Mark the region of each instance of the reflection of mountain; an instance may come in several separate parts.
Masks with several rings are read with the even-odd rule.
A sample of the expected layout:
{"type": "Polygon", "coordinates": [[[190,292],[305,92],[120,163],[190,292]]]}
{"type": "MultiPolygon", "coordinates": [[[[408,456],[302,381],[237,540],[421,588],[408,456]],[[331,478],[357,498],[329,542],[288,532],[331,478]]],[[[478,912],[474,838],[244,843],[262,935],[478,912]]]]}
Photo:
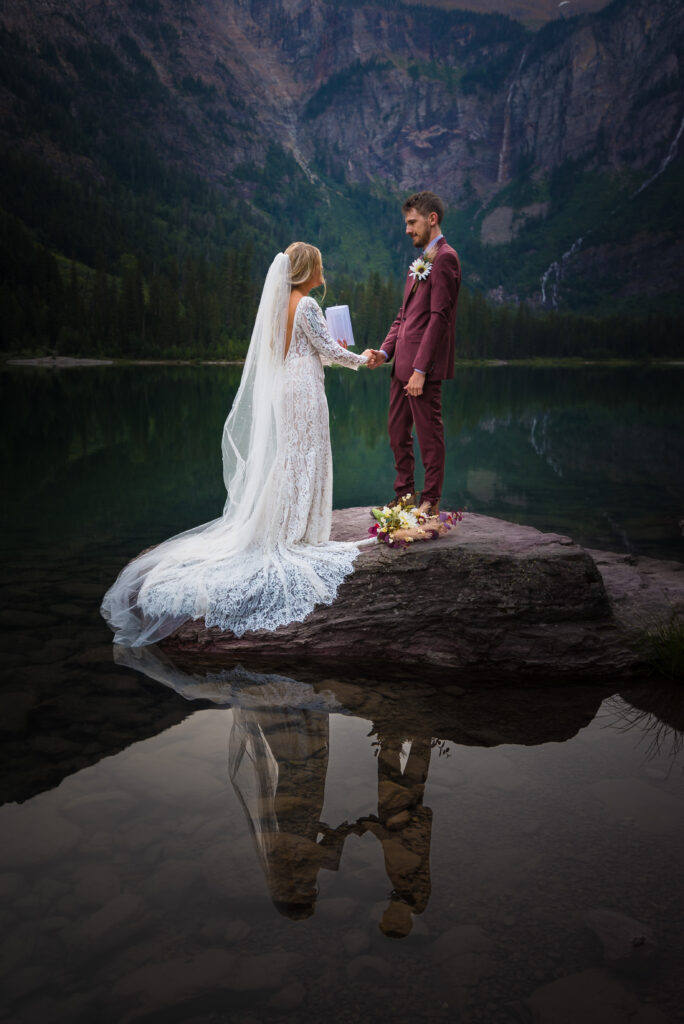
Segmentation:
{"type": "Polygon", "coordinates": [[[101,536],[116,534],[119,523],[143,530],[161,505],[178,517],[171,529],[185,526],[178,506],[190,500],[211,519],[220,512],[225,497],[220,470],[220,440],[223,423],[239,380],[239,368],[153,368],[90,369],[84,373],[54,373],[28,370],[0,376],[0,392],[8,422],[15,424],[12,439],[6,434],[0,452],[3,475],[11,480],[13,502],[3,515],[19,518],[23,524],[42,521],[46,502],[49,506],[53,537],[60,531],[79,538],[97,528],[101,536]],[[86,531],[82,519],[74,520],[74,508],[82,509],[91,518],[86,531]]]}
{"type": "MultiPolygon", "coordinates": [[[[82,373],[16,372],[0,375],[0,400],[12,429],[0,450],[0,469],[15,500],[5,519],[9,526],[38,527],[49,518],[52,540],[95,535],[98,542],[117,543],[123,530],[136,534],[131,543],[144,547],[171,533],[214,517],[220,512],[224,496],[220,470],[220,431],[240,374],[235,367],[93,369],[82,373]]],[[[644,550],[655,556],[675,557],[676,522],[681,516],[684,451],[681,444],[680,384],[677,373],[660,370],[542,369],[501,367],[459,369],[456,380],[445,389],[444,415],[447,432],[447,501],[486,514],[518,519],[521,507],[529,524],[576,535],[578,510],[608,510],[619,521],[625,505],[631,511],[646,499],[674,521],[669,551],[644,550]],[[468,487],[468,473],[494,474],[489,486],[490,502],[468,487]]],[[[330,371],[326,378],[335,466],[335,504],[340,507],[374,502],[392,489],[392,461],[386,437],[387,376],[330,371]]],[[[585,538],[594,547],[611,547],[610,537],[595,530],[585,538]]],[[[121,557],[135,553],[122,537],[121,557]]]]}

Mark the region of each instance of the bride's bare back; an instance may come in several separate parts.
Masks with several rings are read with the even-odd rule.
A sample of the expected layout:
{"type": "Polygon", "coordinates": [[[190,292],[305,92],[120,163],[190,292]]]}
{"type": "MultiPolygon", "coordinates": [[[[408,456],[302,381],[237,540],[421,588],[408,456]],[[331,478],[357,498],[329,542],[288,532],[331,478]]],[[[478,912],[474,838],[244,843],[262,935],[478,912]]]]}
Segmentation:
{"type": "Polygon", "coordinates": [[[284,359],[287,356],[292,339],[295,315],[298,304],[302,297],[302,293],[297,290],[293,290],[290,296],[288,308],[288,313],[285,337],[284,359]]]}

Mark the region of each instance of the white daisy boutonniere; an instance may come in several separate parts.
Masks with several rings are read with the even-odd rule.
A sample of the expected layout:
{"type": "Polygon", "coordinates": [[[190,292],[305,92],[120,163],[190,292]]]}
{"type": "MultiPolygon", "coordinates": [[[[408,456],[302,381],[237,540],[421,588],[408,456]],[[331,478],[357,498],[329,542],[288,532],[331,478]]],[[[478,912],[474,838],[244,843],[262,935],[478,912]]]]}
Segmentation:
{"type": "Polygon", "coordinates": [[[409,268],[409,275],[414,278],[414,283],[412,291],[416,289],[420,281],[425,281],[431,272],[432,264],[432,256],[428,253],[423,253],[420,257],[416,258],[411,264],[409,268]]]}

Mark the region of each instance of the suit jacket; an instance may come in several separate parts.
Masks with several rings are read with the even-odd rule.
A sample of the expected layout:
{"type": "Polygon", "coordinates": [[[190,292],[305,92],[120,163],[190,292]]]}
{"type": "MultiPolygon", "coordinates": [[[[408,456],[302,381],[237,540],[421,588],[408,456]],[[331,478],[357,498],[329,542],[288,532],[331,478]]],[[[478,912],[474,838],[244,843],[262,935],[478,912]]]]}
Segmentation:
{"type": "Polygon", "coordinates": [[[432,380],[451,379],[454,375],[455,321],[461,277],[461,268],[457,252],[443,238],[437,241],[430,274],[413,289],[414,278],[407,274],[403,303],[381,347],[389,359],[394,359],[393,372],[401,381],[408,381],[415,368],[425,371],[432,380]]]}

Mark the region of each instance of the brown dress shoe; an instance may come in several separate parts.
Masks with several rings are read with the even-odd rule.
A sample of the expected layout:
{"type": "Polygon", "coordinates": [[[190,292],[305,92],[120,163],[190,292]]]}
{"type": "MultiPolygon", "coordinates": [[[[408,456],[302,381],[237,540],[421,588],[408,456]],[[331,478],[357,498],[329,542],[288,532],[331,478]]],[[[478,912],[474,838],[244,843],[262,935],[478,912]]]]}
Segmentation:
{"type": "Polygon", "coordinates": [[[417,511],[423,515],[429,517],[433,517],[439,515],[439,501],[433,502],[426,500],[419,505],[417,511]]]}
{"type": "MultiPolygon", "coordinates": [[[[387,503],[387,507],[391,509],[402,503],[408,504],[415,507],[419,501],[419,494],[415,492],[404,495],[397,496],[387,503]]],[[[376,506],[370,510],[370,513],[373,517],[376,512],[380,511],[383,506],[376,506]]]]}

